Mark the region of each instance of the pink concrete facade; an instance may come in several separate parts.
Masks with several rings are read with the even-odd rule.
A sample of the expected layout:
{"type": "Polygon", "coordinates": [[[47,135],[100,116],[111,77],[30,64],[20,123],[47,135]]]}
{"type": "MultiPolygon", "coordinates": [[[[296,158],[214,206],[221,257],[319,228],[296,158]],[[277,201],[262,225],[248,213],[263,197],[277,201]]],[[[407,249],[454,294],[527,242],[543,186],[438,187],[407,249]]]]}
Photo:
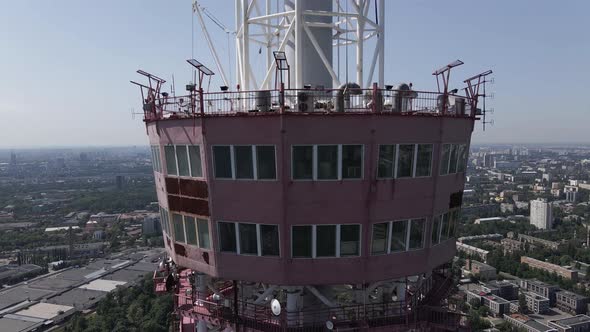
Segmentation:
{"type": "MultiPolygon", "coordinates": [[[[365,283],[425,273],[442,264],[451,260],[455,252],[455,239],[451,238],[435,246],[431,245],[432,217],[449,211],[450,197],[452,193],[463,192],[465,173],[438,175],[442,144],[446,143],[469,144],[475,118],[468,117],[373,114],[345,114],[319,115],[309,114],[261,115],[224,116],[177,120],[164,120],[147,123],[150,145],[160,145],[161,159],[165,160],[163,146],[171,144],[200,145],[203,179],[207,184],[209,212],[208,218],[212,249],[206,250],[182,244],[184,253],[178,253],[171,234],[165,235],[166,249],[177,264],[217,277],[233,280],[256,281],[282,285],[331,284],[365,283]],[[363,179],[329,181],[313,181],[291,180],[291,146],[301,144],[360,144],[364,145],[363,179]],[[291,225],[361,224],[361,243],[360,256],[341,258],[291,258],[291,225]],[[275,145],[277,180],[241,180],[215,179],[212,170],[212,145],[246,145],[275,145]],[[217,221],[246,222],[279,225],[280,257],[259,257],[220,252],[217,234],[217,221]],[[433,143],[432,176],[420,178],[377,179],[377,171],[379,144],[433,143]],[[380,255],[371,255],[371,230],[374,223],[412,218],[426,218],[423,249],[380,255]]],[[[161,207],[169,209],[164,162],[162,174],[155,172],[158,199],[161,207]]]]}

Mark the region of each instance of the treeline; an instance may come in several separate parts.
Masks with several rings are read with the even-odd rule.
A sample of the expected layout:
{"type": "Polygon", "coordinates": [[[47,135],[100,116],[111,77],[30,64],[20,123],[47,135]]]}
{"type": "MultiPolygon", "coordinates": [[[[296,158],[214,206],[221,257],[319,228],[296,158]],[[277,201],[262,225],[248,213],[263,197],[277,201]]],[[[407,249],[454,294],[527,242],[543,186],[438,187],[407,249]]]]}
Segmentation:
{"type": "Polygon", "coordinates": [[[65,332],[154,332],[168,332],[171,325],[171,314],[173,310],[173,299],[171,295],[156,296],[153,291],[153,282],[149,274],[135,286],[127,288],[122,288],[110,293],[97,304],[96,313],[86,316],[77,313],[60,331],[65,332]]]}

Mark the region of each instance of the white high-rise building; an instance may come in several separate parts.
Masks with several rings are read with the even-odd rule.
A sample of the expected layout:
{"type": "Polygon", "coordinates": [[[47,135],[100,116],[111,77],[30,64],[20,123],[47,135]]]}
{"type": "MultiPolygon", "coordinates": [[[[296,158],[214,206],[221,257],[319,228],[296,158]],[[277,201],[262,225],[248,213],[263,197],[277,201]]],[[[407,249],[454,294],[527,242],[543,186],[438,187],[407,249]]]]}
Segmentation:
{"type": "Polygon", "coordinates": [[[530,201],[530,223],[535,226],[539,229],[552,229],[553,219],[551,205],[544,199],[538,199],[530,201]]]}

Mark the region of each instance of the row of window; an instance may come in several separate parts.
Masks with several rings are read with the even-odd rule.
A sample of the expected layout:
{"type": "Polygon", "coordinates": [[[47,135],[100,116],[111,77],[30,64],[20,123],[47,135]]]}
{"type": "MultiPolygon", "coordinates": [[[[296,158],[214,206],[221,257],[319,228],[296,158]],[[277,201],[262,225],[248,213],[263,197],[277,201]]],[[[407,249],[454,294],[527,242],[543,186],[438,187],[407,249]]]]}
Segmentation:
{"type": "Polygon", "coordinates": [[[210,249],[211,245],[209,233],[209,229],[208,220],[177,214],[173,214],[172,217],[174,228],[174,233],[175,241],[205,249],[210,249]]]}
{"type": "Polygon", "coordinates": [[[401,220],[374,224],[373,227],[371,253],[375,255],[380,254],[386,254],[395,252],[399,252],[423,248],[424,244],[424,232],[426,219],[422,218],[421,219],[401,220]]]}
{"type": "Polygon", "coordinates": [[[214,173],[216,178],[225,179],[240,179],[263,180],[272,180],[276,179],[276,166],[275,147],[272,145],[229,145],[223,146],[213,146],[214,173]]]}
{"type": "Polygon", "coordinates": [[[167,145],[164,147],[167,171],[167,175],[190,177],[202,177],[202,166],[201,161],[200,146],[196,145],[167,145]]]}
{"type": "Polygon", "coordinates": [[[360,255],[360,225],[354,224],[347,224],[345,225],[304,225],[292,226],[292,256],[295,258],[310,258],[333,257],[347,257],[360,255]]]}
{"type": "MultiPolygon", "coordinates": [[[[291,237],[291,253],[293,258],[352,257],[360,255],[361,235],[361,226],[357,224],[343,224],[341,225],[300,225],[292,226],[291,237]]],[[[279,230],[277,225],[228,222],[218,222],[218,231],[220,251],[245,255],[266,256],[280,256],[279,230]]],[[[372,233],[371,254],[376,255],[423,249],[425,242],[425,236],[426,218],[401,220],[373,224],[372,233]]],[[[435,217],[433,221],[432,236],[432,246],[440,243],[454,236],[455,223],[458,215],[458,210],[435,217]]]]}
{"type": "Polygon", "coordinates": [[[456,209],[451,211],[434,217],[433,222],[432,236],[431,240],[433,245],[443,242],[450,238],[455,237],[456,225],[459,221],[459,211],[460,210],[456,209]]]}
{"type": "Polygon", "coordinates": [[[166,233],[167,234],[171,234],[170,229],[169,213],[167,209],[163,208],[160,205],[160,219],[162,228],[166,233]]]}
{"type": "MultiPolygon", "coordinates": [[[[362,179],[363,173],[364,145],[343,145],[293,145],[292,150],[292,180],[329,180],[362,179]]],[[[215,145],[213,149],[214,176],[220,179],[275,180],[277,177],[275,145],[215,145]]],[[[379,146],[378,167],[377,174],[379,178],[429,177],[432,172],[433,144],[391,144],[379,146]]],[[[200,149],[199,145],[165,145],[165,159],[168,175],[191,177],[202,177],[202,170],[200,149]]],[[[465,171],[468,153],[467,144],[442,144],[440,175],[443,175],[465,171]]],[[[162,172],[162,167],[158,146],[151,146],[152,160],[155,171],[162,172]]]]}
{"type": "Polygon", "coordinates": [[[280,251],[279,247],[279,236],[278,225],[245,223],[225,222],[218,222],[219,242],[220,251],[225,252],[230,252],[245,255],[268,256],[279,256],[280,251]]]}
{"type": "Polygon", "coordinates": [[[399,144],[395,145],[379,145],[378,178],[393,178],[416,177],[426,177],[431,176],[432,155],[433,151],[433,144],[399,144]]]}
{"type": "Polygon", "coordinates": [[[159,149],[159,146],[155,145],[151,145],[153,146],[150,146],[151,150],[151,157],[153,168],[155,172],[162,172],[161,161],[159,149]]]}
{"type": "Polygon", "coordinates": [[[442,151],[442,158],[440,164],[440,175],[444,175],[454,173],[464,172],[466,168],[468,155],[468,149],[466,144],[443,144],[442,151]]]}
{"type": "Polygon", "coordinates": [[[329,180],[358,179],[362,178],[363,170],[363,145],[296,145],[292,147],[292,178],[295,180],[329,180]]]}

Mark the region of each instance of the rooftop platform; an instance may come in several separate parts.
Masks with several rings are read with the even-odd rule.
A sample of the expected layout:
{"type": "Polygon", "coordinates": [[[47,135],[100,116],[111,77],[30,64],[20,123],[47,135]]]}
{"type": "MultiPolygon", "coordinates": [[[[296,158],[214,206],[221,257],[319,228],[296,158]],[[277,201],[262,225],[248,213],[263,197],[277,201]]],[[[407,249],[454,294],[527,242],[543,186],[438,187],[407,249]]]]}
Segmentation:
{"type": "Polygon", "coordinates": [[[212,116],[265,116],[283,114],[313,115],[372,114],[414,116],[435,116],[468,117],[475,118],[478,114],[474,101],[468,97],[434,92],[428,92],[408,90],[375,89],[352,89],[346,90],[332,89],[328,90],[312,89],[266,90],[250,91],[231,91],[199,93],[195,92],[184,96],[168,96],[144,100],[144,120],[148,122],[159,120],[212,116]]]}

